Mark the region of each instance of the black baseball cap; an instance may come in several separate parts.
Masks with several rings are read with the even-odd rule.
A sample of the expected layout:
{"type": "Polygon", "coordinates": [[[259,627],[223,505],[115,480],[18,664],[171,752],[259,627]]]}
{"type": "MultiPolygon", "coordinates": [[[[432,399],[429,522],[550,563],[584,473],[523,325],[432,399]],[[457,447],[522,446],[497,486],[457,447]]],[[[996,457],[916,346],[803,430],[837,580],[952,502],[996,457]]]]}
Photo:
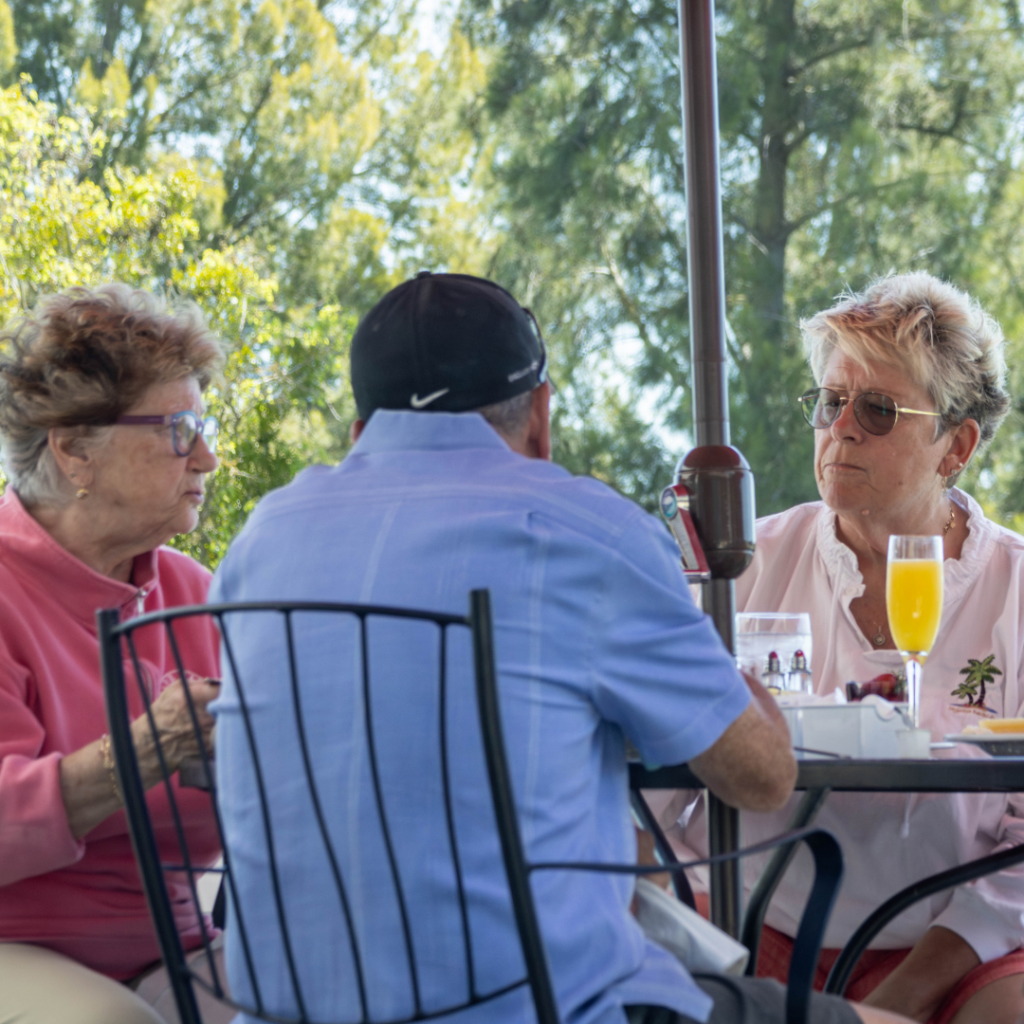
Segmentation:
{"type": "Polygon", "coordinates": [[[359,417],[365,421],[377,408],[424,411],[463,412],[497,403],[534,389],[546,379],[546,352],[534,315],[520,305],[508,291],[491,281],[465,274],[423,272],[388,292],[359,323],[351,343],[351,380],[359,417]]]}

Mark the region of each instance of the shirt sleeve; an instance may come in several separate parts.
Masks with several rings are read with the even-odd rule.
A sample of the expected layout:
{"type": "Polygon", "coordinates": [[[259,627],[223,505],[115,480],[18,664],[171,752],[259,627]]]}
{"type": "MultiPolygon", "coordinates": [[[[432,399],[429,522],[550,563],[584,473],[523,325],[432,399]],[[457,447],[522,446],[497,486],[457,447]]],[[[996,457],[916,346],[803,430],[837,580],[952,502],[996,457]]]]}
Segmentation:
{"type": "Polygon", "coordinates": [[[1007,888],[1013,889],[1010,905],[989,902],[993,893],[985,891],[990,888],[983,881],[956,889],[949,906],[932,922],[932,926],[944,927],[954,932],[970,945],[983,963],[997,959],[1020,947],[1022,940],[1022,913],[1019,904],[1022,879],[1018,874],[1007,888]]]}
{"type": "MultiPolygon", "coordinates": [[[[956,890],[948,906],[932,923],[955,932],[974,949],[982,962],[990,962],[1024,945],[1024,865],[1017,865],[1007,870],[988,875],[956,890]]],[[[996,853],[1024,843],[1024,819],[1021,815],[1022,808],[1011,802],[1002,820],[997,844],[991,852],[996,853]]]]}
{"type": "Polygon", "coordinates": [[[695,607],[680,566],[678,554],[664,528],[646,515],[627,534],[609,560],[595,608],[594,702],[603,717],[620,725],[648,765],[682,763],[709,749],[749,705],[751,694],[708,616],[695,607]]]}
{"type": "MultiPolygon", "coordinates": [[[[59,773],[60,753],[39,756],[45,736],[43,726],[27,704],[28,679],[19,676],[17,668],[9,663],[0,668],[0,886],[69,866],[82,858],[86,846],[71,833],[61,791],[59,773]]],[[[0,651],[0,661],[5,660],[4,652],[0,651]]]]}

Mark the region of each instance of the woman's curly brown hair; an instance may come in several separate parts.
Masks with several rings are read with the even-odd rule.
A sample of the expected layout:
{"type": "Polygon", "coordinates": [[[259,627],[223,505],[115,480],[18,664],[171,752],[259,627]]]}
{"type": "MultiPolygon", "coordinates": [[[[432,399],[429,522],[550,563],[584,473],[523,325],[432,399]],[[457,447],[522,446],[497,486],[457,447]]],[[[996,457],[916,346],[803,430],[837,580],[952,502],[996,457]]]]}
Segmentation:
{"type": "Polygon", "coordinates": [[[41,300],[30,313],[11,322],[0,333],[0,450],[10,483],[26,503],[61,504],[69,498],[68,487],[49,452],[48,431],[56,427],[78,427],[84,441],[101,442],[104,426],[108,426],[134,406],[151,386],[194,377],[204,391],[224,362],[221,342],[211,333],[200,310],[190,302],[171,307],[151,293],[114,282],[94,288],[74,287],[41,300]]]}

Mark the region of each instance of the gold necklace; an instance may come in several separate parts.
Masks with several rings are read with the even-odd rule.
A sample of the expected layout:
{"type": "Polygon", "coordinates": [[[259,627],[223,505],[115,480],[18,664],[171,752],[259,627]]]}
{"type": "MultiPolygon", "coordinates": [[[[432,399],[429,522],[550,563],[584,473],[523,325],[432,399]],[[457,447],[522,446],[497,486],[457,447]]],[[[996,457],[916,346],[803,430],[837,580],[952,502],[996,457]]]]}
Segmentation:
{"type": "MultiPolygon", "coordinates": [[[[876,647],[883,647],[887,640],[882,625],[878,625],[876,629],[876,634],[872,637],[872,641],[876,647]]],[[[950,513],[949,518],[943,529],[943,538],[947,535],[949,531],[955,524],[955,504],[951,499],[950,504],[950,513]]]]}

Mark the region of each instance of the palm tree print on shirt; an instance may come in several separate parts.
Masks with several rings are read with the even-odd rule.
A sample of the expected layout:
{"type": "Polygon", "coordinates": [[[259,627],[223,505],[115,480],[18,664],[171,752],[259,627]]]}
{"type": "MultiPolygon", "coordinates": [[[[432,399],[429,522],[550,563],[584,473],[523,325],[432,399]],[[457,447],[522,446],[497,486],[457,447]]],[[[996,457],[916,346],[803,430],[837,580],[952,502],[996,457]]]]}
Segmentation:
{"type": "Polygon", "coordinates": [[[975,659],[969,659],[966,667],[962,668],[959,673],[966,677],[951,694],[955,697],[966,698],[968,706],[988,710],[985,705],[986,685],[995,682],[995,676],[1003,674],[1000,669],[993,664],[994,653],[981,660],[975,659]]]}

